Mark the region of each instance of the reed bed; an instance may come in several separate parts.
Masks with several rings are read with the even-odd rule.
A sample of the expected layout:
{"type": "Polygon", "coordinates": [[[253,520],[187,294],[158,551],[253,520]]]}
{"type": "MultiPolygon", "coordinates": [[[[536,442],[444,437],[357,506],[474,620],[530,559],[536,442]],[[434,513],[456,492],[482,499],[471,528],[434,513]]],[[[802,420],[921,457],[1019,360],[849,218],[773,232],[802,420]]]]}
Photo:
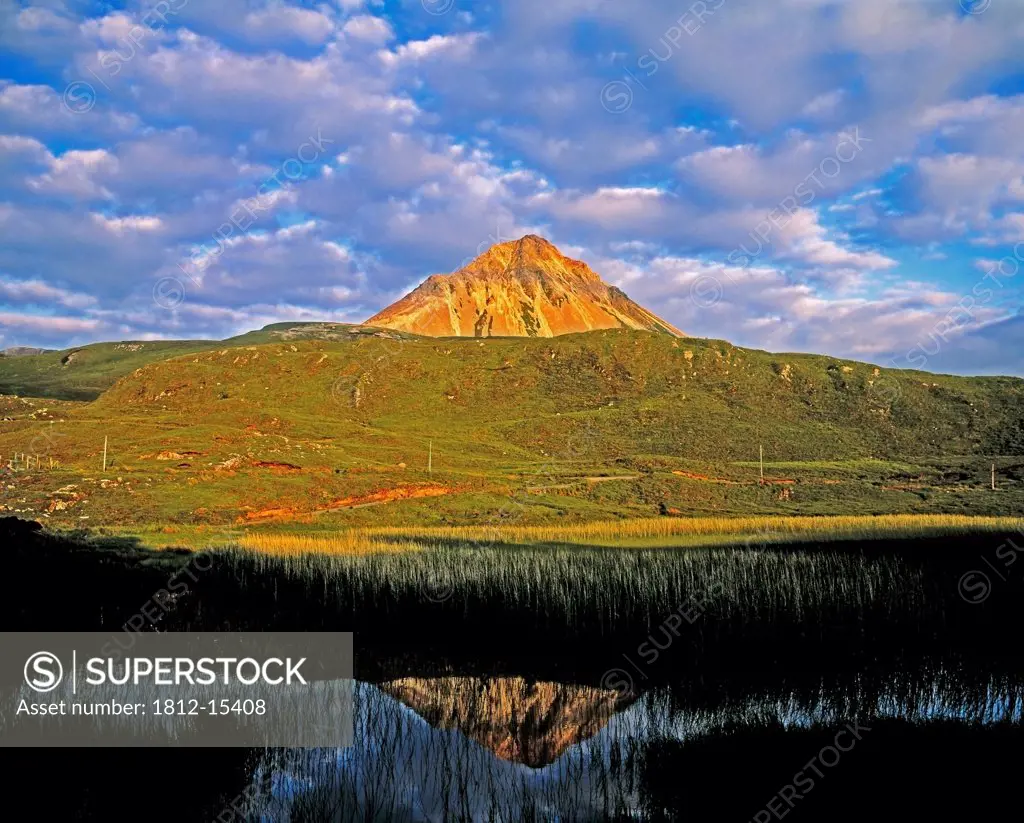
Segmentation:
{"type": "Polygon", "coordinates": [[[931,620],[973,620],[977,613],[964,609],[957,583],[965,568],[961,553],[995,549],[999,536],[1024,525],[1013,518],[920,517],[769,518],[669,519],[560,527],[416,529],[363,529],[332,533],[251,535],[241,545],[211,553],[212,567],[194,585],[196,615],[181,606],[176,615],[191,627],[258,625],[263,630],[317,630],[342,626],[367,636],[438,639],[478,631],[507,645],[633,634],[683,620],[699,619],[703,636],[745,632],[753,625],[776,639],[789,630],[800,636],[819,631],[837,649],[871,623],[879,638],[900,626],[917,627],[931,620]],[[599,545],[601,537],[679,539],[710,534],[722,536],[722,544],[697,551],[639,545],[618,550],[599,545]],[[820,534],[851,543],[840,551],[814,544],[820,534]],[[861,551],[859,538],[875,537],[877,551],[861,551]],[[772,542],[795,541],[790,549],[780,552],[772,542]],[[939,541],[902,537],[943,534],[939,541]]]}
{"type": "Polygon", "coordinates": [[[875,609],[911,614],[926,607],[926,586],[921,570],[899,557],[872,559],[857,554],[716,549],[698,552],[635,551],[616,552],[580,547],[515,547],[503,551],[471,543],[426,545],[420,551],[350,554],[313,553],[281,555],[238,549],[217,552],[215,567],[196,585],[208,611],[216,610],[231,590],[244,591],[246,598],[271,598],[255,610],[262,615],[290,613],[293,607],[311,621],[314,609],[326,619],[331,615],[366,615],[369,622],[380,622],[384,613],[419,620],[448,612],[461,625],[474,616],[489,622],[508,622],[517,626],[603,633],[623,626],[658,624],[672,611],[691,608],[719,618],[759,619],[821,617],[875,609]],[[222,594],[203,596],[205,586],[217,587],[222,594]]]}
{"type": "Polygon", "coordinates": [[[828,541],[964,535],[1016,531],[1024,535],[1024,519],[1009,517],[977,517],[958,515],[886,515],[878,516],[827,516],[715,518],[655,518],[550,526],[378,527],[296,534],[254,533],[239,540],[240,547],[285,557],[313,553],[352,555],[422,550],[432,543],[474,544],[478,546],[565,544],[585,546],[627,546],[631,544],[694,545],[768,545],[807,540],[828,541]]]}

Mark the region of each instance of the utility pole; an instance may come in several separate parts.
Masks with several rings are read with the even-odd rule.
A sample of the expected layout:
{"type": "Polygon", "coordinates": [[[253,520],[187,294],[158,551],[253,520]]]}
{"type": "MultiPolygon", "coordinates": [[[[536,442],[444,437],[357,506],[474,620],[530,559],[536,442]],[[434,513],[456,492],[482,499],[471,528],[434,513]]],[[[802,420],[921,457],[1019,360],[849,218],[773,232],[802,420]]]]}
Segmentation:
{"type": "Polygon", "coordinates": [[[994,492],[996,489],[996,472],[995,465],[993,462],[991,470],[991,488],[994,492]]]}
{"type": "Polygon", "coordinates": [[[103,458],[103,462],[102,471],[105,472],[107,463],[107,450],[108,438],[106,435],[104,439],[103,458]]]}
{"type": "Polygon", "coordinates": [[[763,487],[764,483],[764,472],[763,449],[763,445],[759,445],[759,450],[760,474],[760,483],[763,487]]]}
{"type": "Polygon", "coordinates": [[[432,441],[433,440],[429,441],[428,460],[428,473],[432,474],[432,441]]]}

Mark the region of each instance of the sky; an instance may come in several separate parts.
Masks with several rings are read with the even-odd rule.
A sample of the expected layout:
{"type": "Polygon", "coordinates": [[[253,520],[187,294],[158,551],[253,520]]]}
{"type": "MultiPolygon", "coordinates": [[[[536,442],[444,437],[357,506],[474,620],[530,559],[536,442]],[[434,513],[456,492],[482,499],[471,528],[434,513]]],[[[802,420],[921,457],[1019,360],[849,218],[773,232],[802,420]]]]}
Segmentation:
{"type": "Polygon", "coordinates": [[[767,350],[815,352],[891,366],[957,373],[1024,375],[1024,313],[1021,309],[1024,249],[1024,3],[1013,0],[557,0],[154,0],[114,2],[0,0],[0,346],[68,347],[103,340],[221,338],[282,321],[361,322],[432,274],[454,271],[495,243],[539,233],[687,333],[767,350]]]}

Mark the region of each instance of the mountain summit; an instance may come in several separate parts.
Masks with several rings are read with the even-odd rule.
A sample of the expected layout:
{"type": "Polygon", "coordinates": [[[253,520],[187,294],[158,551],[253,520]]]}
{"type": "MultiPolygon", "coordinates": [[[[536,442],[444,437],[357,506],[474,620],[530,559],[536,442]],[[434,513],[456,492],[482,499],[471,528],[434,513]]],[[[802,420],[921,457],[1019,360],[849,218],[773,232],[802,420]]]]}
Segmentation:
{"type": "Polygon", "coordinates": [[[464,336],[468,337],[515,336],[545,337],[601,329],[624,328],[655,331],[683,337],[682,332],[629,299],[623,291],[606,283],[583,262],[566,257],[553,244],[535,235],[528,235],[518,240],[496,245],[453,274],[431,276],[413,291],[365,322],[369,325],[395,329],[431,336],[464,336]]]}

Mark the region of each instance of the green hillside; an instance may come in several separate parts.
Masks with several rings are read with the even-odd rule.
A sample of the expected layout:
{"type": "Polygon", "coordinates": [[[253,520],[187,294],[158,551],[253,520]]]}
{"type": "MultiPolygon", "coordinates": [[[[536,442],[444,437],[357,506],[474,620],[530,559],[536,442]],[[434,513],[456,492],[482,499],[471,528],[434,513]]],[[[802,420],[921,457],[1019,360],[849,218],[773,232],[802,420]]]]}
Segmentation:
{"type": "MultiPolygon", "coordinates": [[[[0,428],[0,453],[15,452],[44,429],[64,434],[51,447],[60,469],[18,479],[14,493],[27,510],[45,506],[61,522],[223,523],[327,517],[352,522],[465,522],[507,514],[509,497],[530,520],[684,513],[806,513],[938,512],[1006,514],[1024,512],[1024,379],[969,378],[890,370],[835,358],[744,350],[721,341],[671,338],[642,332],[606,331],[553,338],[437,339],[355,327],[283,325],[220,343],[162,344],[197,347],[186,355],[160,360],[161,350],[102,349],[87,365],[92,384],[124,376],[92,403],[75,405],[53,423],[18,416],[0,428]],[[78,479],[74,503],[53,509],[54,491],[78,479]],[[103,438],[108,437],[111,468],[100,476],[103,438]],[[766,483],[760,483],[759,448],[764,448],[766,483]],[[990,464],[997,463],[998,490],[991,491],[990,464]]],[[[83,385],[40,366],[36,372],[55,395],[83,385]]]]}
{"type": "Polygon", "coordinates": [[[357,338],[367,334],[381,333],[397,337],[410,335],[344,324],[302,323],[279,323],[226,340],[146,341],[126,341],[96,344],[39,354],[0,358],[0,394],[73,400],[92,400],[122,377],[147,364],[179,356],[231,346],[259,344],[280,340],[310,338],[339,340],[357,338]]]}
{"type": "Polygon", "coordinates": [[[312,437],[324,433],[324,425],[354,424],[400,435],[448,438],[457,432],[468,450],[516,447],[529,456],[572,449],[603,458],[645,455],[710,460],[750,458],[762,444],[777,460],[826,460],[842,458],[1024,453],[1024,379],[972,378],[883,370],[867,365],[820,356],[771,354],[736,348],[722,341],[673,339],[640,332],[607,331],[545,339],[411,339],[399,342],[367,335],[347,345],[315,341],[213,351],[151,364],[121,381],[98,400],[94,409],[114,416],[135,411],[210,423],[249,424],[268,414],[281,419],[281,434],[312,437]]]}

